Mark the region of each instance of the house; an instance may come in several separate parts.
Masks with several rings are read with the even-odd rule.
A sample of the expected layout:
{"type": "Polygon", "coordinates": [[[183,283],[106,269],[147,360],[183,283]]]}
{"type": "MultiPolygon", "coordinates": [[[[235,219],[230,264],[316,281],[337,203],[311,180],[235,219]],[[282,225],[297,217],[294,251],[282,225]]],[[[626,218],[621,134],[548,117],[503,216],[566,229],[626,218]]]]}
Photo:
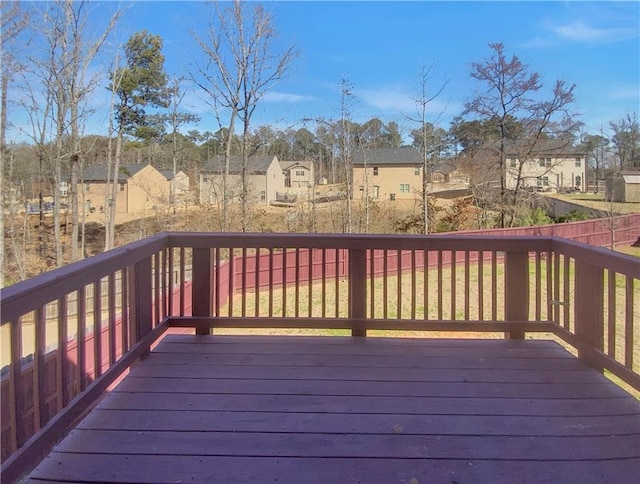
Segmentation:
{"type": "Polygon", "coordinates": [[[312,161],[279,161],[284,175],[286,191],[306,193],[308,189],[314,186],[315,177],[314,170],[314,166],[312,161]]]}
{"type": "Polygon", "coordinates": [[[174,174],[173,170],[161,170],[161,172],[165,177],[169,183],[171,201],[172,200],[184,201],[187,197],[190,189],[190,181],[188,176],[181,170],[174,174]]]}
{"type": "MultiPolygon", "coordinates": [[[[249,157],[247,167],[247,175],[249,203],[255,205],[267,205],[276,200],[276,193],[285,191],[285,177],[277,157],[272,155],[249,157]]],[[[208,161],[203,167],[199,178],[200,204],[222,204],[225,166],[224,156],[218,155],[208,161]]],[[[229,175],[226,181],[229,199],[235,201],[241,200],[242,192],[242,156],[230,156],[229,175]]]]}
{"type": "Polygon", "coordinates": [[[418,150],[413,147],[403,147],[401,148],[384,148],[365,150],[358,150],[353,157],[353,198],[363,198],[367,195],[373,199],[388,200],[416,199],[422,191],[423,160],[418,150]]]}
{"type": "Polygon", "coordinates": [[[606,199],[615,202],[631,202],[640,203],[640,171],[622,171],[624,172],[613,173],[606,177],[606,199]]]}
{"type": "MultiPolygon", "coordinates": [[[[170,197],[170,183],[163,174],[150,164],[121,164],[118,171],[118,186],[116,190],[116,213],[131,213],[151,209],[160,205],[168,204],[170,197]]],[[[109,170],[107,165],[93,165],[83,169],[78,186],[78,196],[80,207],[84,206],[85,212],[104,212],[110,196],[107,182],[109,170]]]]}
{"type": "Polygon", "coordinates": [[[541,143],[533,149],[520,147],[516,144],[507,148],[507,156],[505,170],[505,183],[507,189],[515,189],[519,179],[521,187],[543,191],[553,191],[558,192],[566,190],[575,190],[582,191],[586,190],[586,174],[587,166],[585,153],[563,142],[554,140],[541,143]]]}

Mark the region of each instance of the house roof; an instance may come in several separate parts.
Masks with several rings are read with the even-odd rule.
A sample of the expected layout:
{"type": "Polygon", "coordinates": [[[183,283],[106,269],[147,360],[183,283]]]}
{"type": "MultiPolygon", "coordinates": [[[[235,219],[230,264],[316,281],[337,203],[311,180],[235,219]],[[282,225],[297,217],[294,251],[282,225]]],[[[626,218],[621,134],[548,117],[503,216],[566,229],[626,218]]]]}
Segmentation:
{"type": "Polygon", "coordinates": [[[283,170],[283,171],[290,170],[296,167],[300,167],[304,168],[308,170],[311,170],[312,165],[312,161],[279,161],[280,165],[283,170]]]}
{"type": "MultiPolygon", "coordinates": [[[[174,174],[172,169],[167,169],[165,170],[159,170],[162,175],[168,180],[170,181],[171,180],[174,178],[174,174]]],[[[175,175],[176,176],[177,176],[181,173],[183,173],[183,171],[179,169],[175,175]]]]}
{"type": "MultiPolygon", "coordinates": [[[[84,169],[80,178],[85,182],[106,182],[108,177],[108,165],[92,165],[84,169]]],[[[134,175],[149,165],[150,164],[122,164],[119,166],[118,179],[119,182],[125,182],[134,175]]]]}
{"type": "Polygon", "coordinates": [[[423,162],[419,151],[413,147],[404,147],[400,148],[382,148],[366,150],[359,150],[354,154],[353,161],[353,166],[362,166],[366,163],[368,165],[421,165],[423,162]]]}
{"type": "MultiPolygon", "coordinates": [[[[276,157],[272,155],[265,155],[263,156],[254,156],[248,158],[248,169],[250,174],[266,174],[267,171],[274,159],[277,161],[276,157]]],[[[201,169],[201,172],[222,174],[224,172],[225,162],[225,157],[222,155],[216,155],[208,160],[201,169]]],[[[242,157],[238,155],[234,155],[230,157],[229,173],[234,174],[240,174],[242,171],[242,157]]]]}
{"type": "Polygon", "coordinates": [[[506,144],[506,150],[508,155],[520,155],[525,154],[529,156],[555,156],[557,157],[562,155],[569,156],[586,156],[586,153],[565,140],[548,139],[550,140],[539,140],[533,147],[524,142],[510,142],[506,144]]]}
{"type": "Polygon", "coordinates": [[[432,168],[432,172],[434,173],[438,173],[449,174],[456,170],[456,167],[449,163],[440,163],[432,168]]]}

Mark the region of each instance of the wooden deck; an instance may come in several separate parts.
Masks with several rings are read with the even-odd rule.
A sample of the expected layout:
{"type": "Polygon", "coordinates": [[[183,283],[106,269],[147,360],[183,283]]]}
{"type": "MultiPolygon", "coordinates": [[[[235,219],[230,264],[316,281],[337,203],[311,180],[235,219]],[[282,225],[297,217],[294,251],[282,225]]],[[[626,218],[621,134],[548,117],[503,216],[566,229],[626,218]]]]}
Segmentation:
{"type": "Polygon", "coordinates": [[[527,340],[444,340],[296,337],[249,337],[168,335],[54,450],[31,474],[28,482],[213,483],[393,483],[594,482],[635,483],[640,473],[640,403],[551,341],[527,340]]]}

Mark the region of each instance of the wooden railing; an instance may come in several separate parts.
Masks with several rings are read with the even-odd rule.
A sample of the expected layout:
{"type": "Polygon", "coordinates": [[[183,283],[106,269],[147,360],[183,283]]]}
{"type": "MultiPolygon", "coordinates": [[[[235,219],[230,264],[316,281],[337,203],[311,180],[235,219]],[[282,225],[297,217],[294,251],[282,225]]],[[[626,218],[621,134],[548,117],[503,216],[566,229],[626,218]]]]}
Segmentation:
{"type": "Polygon", "coordinates": [[[200,335],[218,327],[347,329],[356,337],[380,330],[504,332],[507,337],[522,339],[527,332],[553,333],[577,349],[579,356],[598,369],[605,369],[640,390],[639,259],[553,237],[420,236],[164,233],[30,279],[1,291],[2,328],[2,478],[11,481],[50,446],[132,362],[149,351],[150,345],[169,327],[193,327],[200,335]]]}

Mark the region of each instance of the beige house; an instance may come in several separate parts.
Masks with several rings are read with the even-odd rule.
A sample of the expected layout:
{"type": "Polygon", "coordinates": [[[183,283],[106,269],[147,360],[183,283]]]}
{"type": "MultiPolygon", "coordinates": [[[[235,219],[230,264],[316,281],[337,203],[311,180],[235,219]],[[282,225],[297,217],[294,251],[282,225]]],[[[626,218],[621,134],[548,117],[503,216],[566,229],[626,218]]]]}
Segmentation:
{"type": "MultiPolygon", "coordinates": [[[[267,205],[276,200],[276,193],[285,191],[285,176],[276,156],[267,155],[265,156],[256,156],[248,158],[247,174],[249,203],[255,205],[267,205]]],[[[221,204],[223,200],[223,187],[225,167],[224,162],[224,156],[216,156],[207,162],[201,171],[199,182],[201,204],[221,204]]],[[[242,189],[242,156],[232,156],[230,160],[229,173],[227,180],[228,199],[237,202],[241,201],[242,189]]]]}
{"type": "Polygon", "coordinates": [[[606,199],[615,202],[631,202],[640,203],[640,171],[624,171],[609,175],[606,179],[606,199]]]}
{"type": "Polygon", "coordinates": [[[279,161],[285,178],[285,187],[288,191],[296,193],[307,193],[308,189],[313,187],[315,179],[314,166],[312,161],[279,161]]]}
{"type": "Polygon", "coordinates": [[[401,148],[388,148],[365,150],[358,150],[353,157],[353,198],[358,199],[367,196],[375,200],[391,200],[414,199],[420,196],[422,188],[422,179],[423,163],[419,151],[411,146],[401,148]]]}
{"type": "MultiPolygon", "coordinates": [[[[132,213],[152,209],[158,206],[168,204],[170,197],[170,184],[166,177],[152,165],[146,164],[124,164],[119,166],[118,177],[118,186],[116,190],[116,213],[132,213]]],[[[78,188],[80,208],[84,207],[85,212],[104,212],[112,194],[107,194],[108,188],[107,182],[108,176],[108,170],[106,165],[93,165],[83,170],[78,188]]]]}
{"type": "Polygon", "coordinates": [[[169,183],[170,195],[171,200],[180,201],[184,201],[188,199],[190,187],[190,181],[188,176],[181,170],[174,174],[172,170],[162,170],[161,172],[165,177],[169,183]]]}
{"type": "Polygon", "coordinates": [[[557,192],[565,190],[575,190],[582,191],[586,190],[586,154],[570,146],[554,146],[552,141],[532,150],[523,150],[528,152],[527,156],[520,155],[516,149],[510,150],[506,160],[506,175],[505,180],[507,189],[515,189],[519,178],[522,187],[544,191],[552,191],[557,192]]]}

